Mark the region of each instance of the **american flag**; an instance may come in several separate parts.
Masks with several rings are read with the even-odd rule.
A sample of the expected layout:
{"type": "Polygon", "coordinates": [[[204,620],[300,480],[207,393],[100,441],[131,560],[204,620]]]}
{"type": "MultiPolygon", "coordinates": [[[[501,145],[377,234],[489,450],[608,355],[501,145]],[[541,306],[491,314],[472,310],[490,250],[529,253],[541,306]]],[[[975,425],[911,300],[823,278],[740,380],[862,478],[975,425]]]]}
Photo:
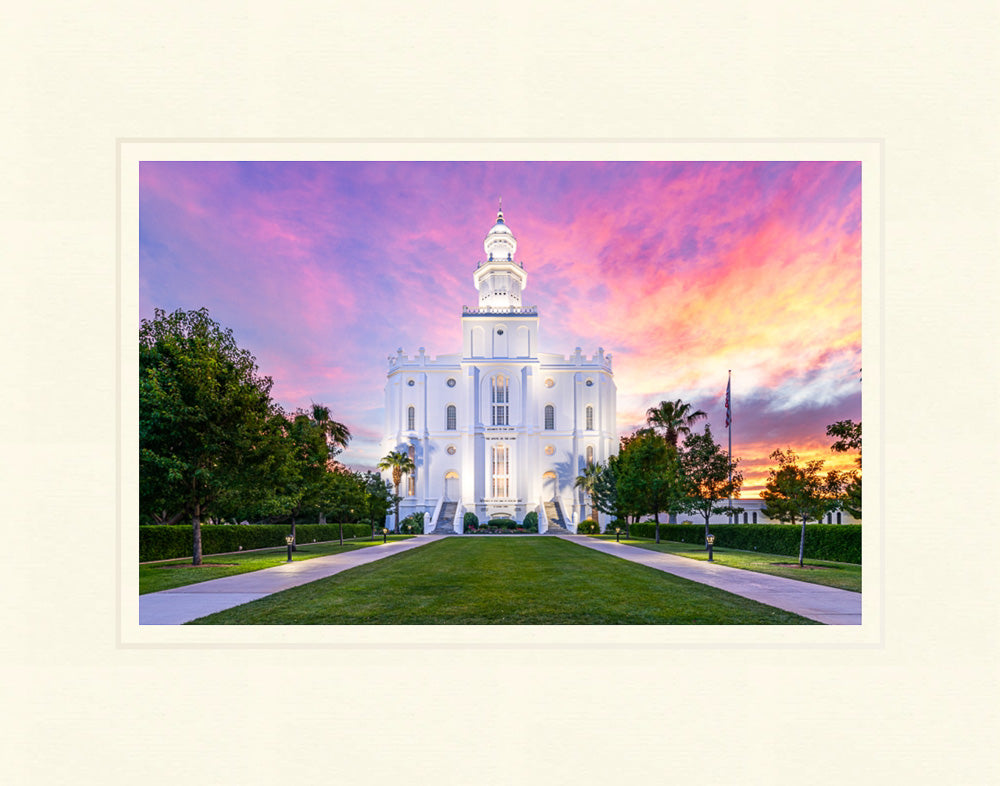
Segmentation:
{"type": "Polygon", "coordinates": [[[727,385],[725,402],[726,416],[726,422],[725,424],[727,428],[731,426],[731,415],[730,392],[730,385],[731,383],[727,381],[727,385]]]}

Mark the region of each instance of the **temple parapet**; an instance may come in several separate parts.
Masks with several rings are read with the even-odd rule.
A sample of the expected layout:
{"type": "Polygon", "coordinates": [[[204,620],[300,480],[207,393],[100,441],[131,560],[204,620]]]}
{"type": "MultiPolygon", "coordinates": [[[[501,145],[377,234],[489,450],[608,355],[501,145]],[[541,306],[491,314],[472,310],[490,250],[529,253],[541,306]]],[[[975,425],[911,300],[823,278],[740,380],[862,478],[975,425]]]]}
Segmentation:
{"type": "Polygon", "coordinates": [[[462,315],[491,315],[506,314],[515,315],[538,316],[538,311],[537,306],[513,307],[500,307],[482,306],[475,308],[467,306],[463,306],[462,315]]]}
{"type": "Polygon", "coordinates": [[[458,365],[461,359],[460,355],[456,353],[441,355],[431,358],[426,352],[424,347],[419,347],[416,355],[412,357],[403,352],[402,348],[398,348],[396,354],[387,356],[389,370],[400,368],[416,368],[437,365],[458,365]]]}
{"type": "Polygon", "coordinates": [[[606,353],[603,347],[599,347],[596,353],[589,357],[584,355],[581,348],[577,347],[572,355],[568,356],[549,353],[540,353],[539,358],[544,363],[552,365],[581,366],[592,366],[596,365],[610,371],[612,367],[612,353],[606,353]]]}

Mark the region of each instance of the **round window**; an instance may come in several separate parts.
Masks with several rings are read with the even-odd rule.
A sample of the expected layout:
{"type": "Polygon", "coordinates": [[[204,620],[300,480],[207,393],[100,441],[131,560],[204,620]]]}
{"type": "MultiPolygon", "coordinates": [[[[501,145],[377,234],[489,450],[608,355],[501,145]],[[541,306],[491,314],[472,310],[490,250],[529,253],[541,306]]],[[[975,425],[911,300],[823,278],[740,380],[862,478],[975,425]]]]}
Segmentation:
{"type": "Polygon", "coordinates": [[[408,386],[412,387],[415,385],[415,381],[413,379],[409,379],[407,383],[408,386]]]}
{"type": "Polygon", "coordinates": [[[593,386],[593,381],[592,379],[588,379],[586,382],[586,386],[589,386],[587,387],[593,386]]]}
{"type": "Polygon", "coordinates": [[[544,383],[547,388],[551,388],[553,387],[555,383],[553,379],[549,378],[547,379],[546,379],[544,383]]]}
{"type": "Polygon", "coordinates": [[[504,334],[504,330],[501,328],[497,329],[497,335],[502,335],[504,334]]]}
{"type": "Polygon", "coordinates": [[[454,387],[456,384],[456,380],[452,378],[451,378],[447,380],[447,386],[450,387],[454,387]]]}
{"type": "Polygon", "coordinates": [[[554,446],[550,445],[549,445],[545,447],[545,451],[546,455],[553,455],[555,451],[555,450],[554,446]]]}
{"type": "Polygon", "coordinates": [[[456,449],[454,445],[449,445],[446,450],[449,455],[453,455],[456,453],[456,449]]]}

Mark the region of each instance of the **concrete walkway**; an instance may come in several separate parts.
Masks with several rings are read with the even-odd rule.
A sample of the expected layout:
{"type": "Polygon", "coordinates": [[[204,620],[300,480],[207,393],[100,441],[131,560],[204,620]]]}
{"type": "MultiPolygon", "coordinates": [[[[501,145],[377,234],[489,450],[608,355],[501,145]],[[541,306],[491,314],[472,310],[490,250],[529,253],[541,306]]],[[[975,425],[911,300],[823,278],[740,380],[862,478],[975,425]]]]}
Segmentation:
{"type": "Polygon", "coordinates": [[[339,554],[288,563],[271,568],[212,580],[139,596],[139,625],[177,625],[258,599],[274,593],[331,576],[348,569],[373,562],[394,554],[415,548],[440,539],[444,536],[422,535],[410,539],[369,546],[339,554]]]}
{"type": "Polygon", "coordinates": [[[609,541],[571,535],[560,537],[586,547],[713,587],[826,624],[843,625],[860,625],[862,612],[860,593],[729,567],[609,541]]]}

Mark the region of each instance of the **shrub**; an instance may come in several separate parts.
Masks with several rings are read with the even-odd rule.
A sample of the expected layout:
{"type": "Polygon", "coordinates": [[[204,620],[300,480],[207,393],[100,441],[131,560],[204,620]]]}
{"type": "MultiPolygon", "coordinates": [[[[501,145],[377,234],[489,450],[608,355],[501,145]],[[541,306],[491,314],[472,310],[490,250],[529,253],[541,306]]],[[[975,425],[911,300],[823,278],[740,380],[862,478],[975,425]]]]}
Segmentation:
{"type": "Polygon", "coordinates": [[[599,534],[600,528],[597,522],[591,519],[585,519],[579,523],[577,530],[578,534],[588,535],[599,534]]]}
{"type": "Polygon", "coordinates": [[[468,511],[464,513],[463,521],[464,529],[475,529],[479,527],[479,519],[472,511],[468,511]]]}
{"type": "Polygon", "coordinates": [[[424,530],[424,521],[423,512],[411,514],[400,521],[400,532],[405,533],[413,533],[422,534],[424,530]]]}
{"type": "MultiPolygon", "coordinates": [[[[207,555],[245,550],[285,546],[284,538],[290,531],[289,525],[201,525],[203,555],[207,555]]],[[[139,561],[147,561],[192,557],[192,530],[190,525],[150,525],[139,527],[139,561]]],[[[301,524],[296,527],[297,542],[301,544],[337,540],[341,537],[339,524],[301,524]]],[[[343,529],[345,538],[371,536],[371,527],[367,524],[357,523],[353,524],[345,523],[343,529]]]]}
{"type": "Polygon", "coordinates": [[[523,521],[522,526],[528,532],[538,532],[538,512],[532,511],[526,514],[523,521]]]}
{"type": "Polygon", "coordinates": [[[515,529],[518,525],[513,519],[505,518],[498,518],[488,520],[488,526],[492,528],[507,529],[515,529]]]}
{"type": "MultiPolygon", "coordinates": [[[[775,554],[797,558],[801,531],[801,525],[763,524],[725,524],[710,526],[710,532],[716,536],[715,547],[721,547],[775,554]]],[[[804,556],[807,558],[861,564],[861,525],[837,525],[807,524],[804,556]]],[[[704,545],[704,526],[693,526],[660,524],[660,539],[704,545]]],[[[655,534],[655,522],[642,522],[631,525],[631,535],[652,538],[655,534]]]]}

